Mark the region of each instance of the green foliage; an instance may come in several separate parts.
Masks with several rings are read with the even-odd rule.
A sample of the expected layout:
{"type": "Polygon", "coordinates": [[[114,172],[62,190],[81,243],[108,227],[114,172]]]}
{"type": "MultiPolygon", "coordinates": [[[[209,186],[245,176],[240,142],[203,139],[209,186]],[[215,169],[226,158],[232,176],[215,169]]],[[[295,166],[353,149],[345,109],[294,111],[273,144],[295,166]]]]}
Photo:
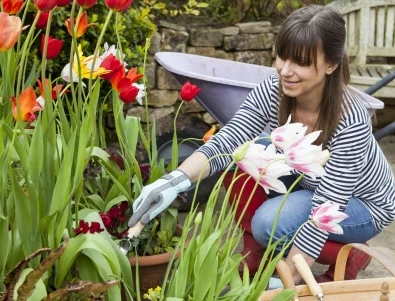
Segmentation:
{"type": "Polygon", "coordinates": [[[204,11],[205,15],[212,18],[215,23],[230,23],[264,20],[274,21],[275,20],[281,20],[291,13],[295,10],[303,6],[311,4],[319,4],[324,5],[334,0],[268,0],[264,1],[258,0],[212,0],[208,9],[204,11]]]}

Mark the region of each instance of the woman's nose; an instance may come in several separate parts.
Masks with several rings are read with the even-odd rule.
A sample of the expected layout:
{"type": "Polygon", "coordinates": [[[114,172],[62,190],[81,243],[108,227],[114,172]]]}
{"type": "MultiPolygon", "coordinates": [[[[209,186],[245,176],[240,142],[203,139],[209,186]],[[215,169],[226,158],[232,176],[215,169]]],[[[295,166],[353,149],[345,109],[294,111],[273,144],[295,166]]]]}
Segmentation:
{"type": "Polygon", "coordinates": [[[293,65],[291,61],[290,60],[286,60],[283,64],[283,65],[280,71],[280,75],[283,76],[288,76],[292,74],[293,70],[292,65],[293,65]]]}

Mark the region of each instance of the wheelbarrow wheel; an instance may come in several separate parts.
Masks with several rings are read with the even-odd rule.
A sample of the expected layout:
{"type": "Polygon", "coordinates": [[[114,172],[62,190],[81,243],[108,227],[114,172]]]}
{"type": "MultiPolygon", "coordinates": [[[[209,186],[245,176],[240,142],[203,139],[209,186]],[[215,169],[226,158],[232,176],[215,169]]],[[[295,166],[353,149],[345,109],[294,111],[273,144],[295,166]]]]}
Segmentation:
{"type": "MultiPolygon", "coordinates": [[[[203,144],[203,140],[184,140],[189,138],[202,139],[204,134],[212,127],[197,117],[179,115],[177,118],[176,131],[179,146],[178,155],[178,161],[179,165],[196,150],[203,144]]],[[[168,115],[156,121],[156,137],[158,152],[158,159],[165,159],[166,166],[171,160],[172,144],[174,132],[174,115],[168,115]]],[[[195,203],[200,205],[206,203],[213,188],[219,177],[219,175],[215,175],[201,181],[199,185],[195,203]]],[[[178,198],[176,202],[176,205],[181,212],[186,212],[190,210],[195,192],[195,185],[192,188],[178,198]]]]}

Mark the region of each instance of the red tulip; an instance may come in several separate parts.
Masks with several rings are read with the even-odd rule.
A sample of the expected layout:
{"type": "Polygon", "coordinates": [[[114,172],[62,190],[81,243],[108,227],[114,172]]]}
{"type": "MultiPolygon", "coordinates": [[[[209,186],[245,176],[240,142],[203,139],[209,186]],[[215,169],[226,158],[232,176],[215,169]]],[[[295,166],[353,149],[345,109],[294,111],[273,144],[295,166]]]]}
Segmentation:
{"type": "Polygon", "coordinates": [[[73,1],[71,0],[57,0],[57,6],[60,7],[64,7],[71,3],[73,1]]]}
{"type": "Polygon", "coordinates": [[[34,4],[37,8],[39,10],[43,12],[47,12],[55,8],[57,4],[57,0],[34,0],[34,4]]]}
{"type": "MultiPolygon", "coordinates": [[[[78,25],[75,29],[76,38],[78,38],[82,36],[86,31],[89,26],[96,25],[95,23],[88,24],[88,19],[87,12],[85,12],[76,19],[78,20],[74,20],[74,25],[78,24],[78,25]]],[[[72,34],[70,19],[67,19],[65,23],[68,31],[71,36],[72,34]]]]}
{"type": "Polygon", "coordinates": [[[0,40],[0,51],[5,51],[10,49],[14,46],[17,41],[21,31],[22,31],[22,24],[20,18],[15,16],[10,16],[6,13],[2,12],[0,14],[0,33],[1,31],[0,40]]]}
{"type": "Polygon", "coordinates": [[[200,87],[199,89],[196,85],[191,84],[189,81],[185,83],[182,88],[180,94],[181,99],[187,102],[191,101],[200,91],[200,87]]]}
{"type": "Polygon", "coordinates": [[[116,12],[121,12],[125,11],[130,7],[133,2],[133,0],[105,0],[105,3],[108,8],[116,12]]]}
{"type": "Polygon", "coordinates": [[[94,6],[97,2],[97,0],[77,0],[76,2],[77,4],[85,9],[88,9],[94,6]]]}
{"type": "Polygon", "coordinates": [[[91,222],[91,227],[90,225],[89,231],[91,234],[103,232],[104,230],[103,228],[102,230],[100,223],[98,222],[91,222]]]}
{"type": "Polygon", "coordinates": [[[36,24],[36,28],[39,29],[45,29],[47,25],[49,17],[49,13],[47,12],[42,12],[40,15],[36,24]]]}
{"type": "MultiPolygon", "coordinates": [[[[56,96],[61,93],[63,86],[62,84],[56,85],[56,86],[52,88],[52,86],[49,80],[50,79],[45,78],[43,81],[43,84],[38,78],[37,81],[41,97],[45,98],[45,92],[44,92],[47,87],[49,87],[51,91],[51,99],[54,100],[58,97],[56,96]]],[[[67,89],[65,92],[69,92],[67,89]]]]}
{"type": "Polygon", "coordinates": [[[3,12],[10,14],[10,15],[18,13],[22,7],[24,3],[23,0],[1,0],[3,8],[3,12]]]}
{"type": "Polygon", "coordinates": [[[89,224],[83,220],[81,220],[79,221],[79,225],[78,227],[74,229],[74,233],[77,235],[81,233],[85,234],[88,233],[89,229],[89,224]]]}
{"type": "Polygon", "coordinates": [[[136,87],[131,85],[125,89],[121,92],[120,92],[119,96],[122,101],[127,104],[130,103],[135,100],[139,92],[139,89],[136,87]]]}
{"type": "Polygon", "coordinates": [[[36,112],[42,110],[42,108],[37,101],[37,97],[33,88],[30,86],[22,92],[19,97],[19,107],[17,101],[15,97],[11,97],[12,105],[12,113],[15,120],[20,120],[27,121],[29,124],[37,118],[34,114],[36,112]]]}
{"type": "Polygon", "coordinates": [[[105,57],[100,66],[101,67],[105,68],[107,70],[111,70],[111,72],[106,74],[102,74],[101,76],[104,80],[108,80],[112,78],[112,76],[113,76],[119,72],[119,69],[123,69],[124,67],[120,60],[116,58],[113,54],[109,54],[109,55],[105,57]]]}
{"type": "MultiPolygon", "coordinates": [[[[58,40],[50,36],[49,35],[47,51],[46,56],[47,59],[52,59],[56,58],[59,54],[62,48],[64,41],[60,40],[58,40]]],[[[41,54],[43,54],[44,50],[45,39],[45,35],[42,35],[41,48],[41,54]]]]}
{"type": "Polygon", "coordinates": [[[130,69],[126,77],[131,80],[131,84],[135,82],[144,76],[143,74],[139,74],[137,71],[137,68],[133,68],[131,69],[130,69]]]}

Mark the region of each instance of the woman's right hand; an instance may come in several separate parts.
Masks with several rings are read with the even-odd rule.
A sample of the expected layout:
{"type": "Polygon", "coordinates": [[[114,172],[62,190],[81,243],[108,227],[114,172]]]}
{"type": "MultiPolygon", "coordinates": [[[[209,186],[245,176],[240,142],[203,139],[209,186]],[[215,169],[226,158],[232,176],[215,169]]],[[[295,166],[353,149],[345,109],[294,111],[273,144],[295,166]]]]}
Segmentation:
{"type": "Polygon", "coordinates": [[[165,175],[153,183],[143,187],[140,196],[133,202],[133,214],[128,222],[128,226],[131,228],[136,225],[139,221],[144,225],[145,225],[159,214],[169,207],[172,202],[174,201],[178,194],[187,190],[192,184],[192,183],[188,176],[181,170],[177,170],[165,175]]]}

